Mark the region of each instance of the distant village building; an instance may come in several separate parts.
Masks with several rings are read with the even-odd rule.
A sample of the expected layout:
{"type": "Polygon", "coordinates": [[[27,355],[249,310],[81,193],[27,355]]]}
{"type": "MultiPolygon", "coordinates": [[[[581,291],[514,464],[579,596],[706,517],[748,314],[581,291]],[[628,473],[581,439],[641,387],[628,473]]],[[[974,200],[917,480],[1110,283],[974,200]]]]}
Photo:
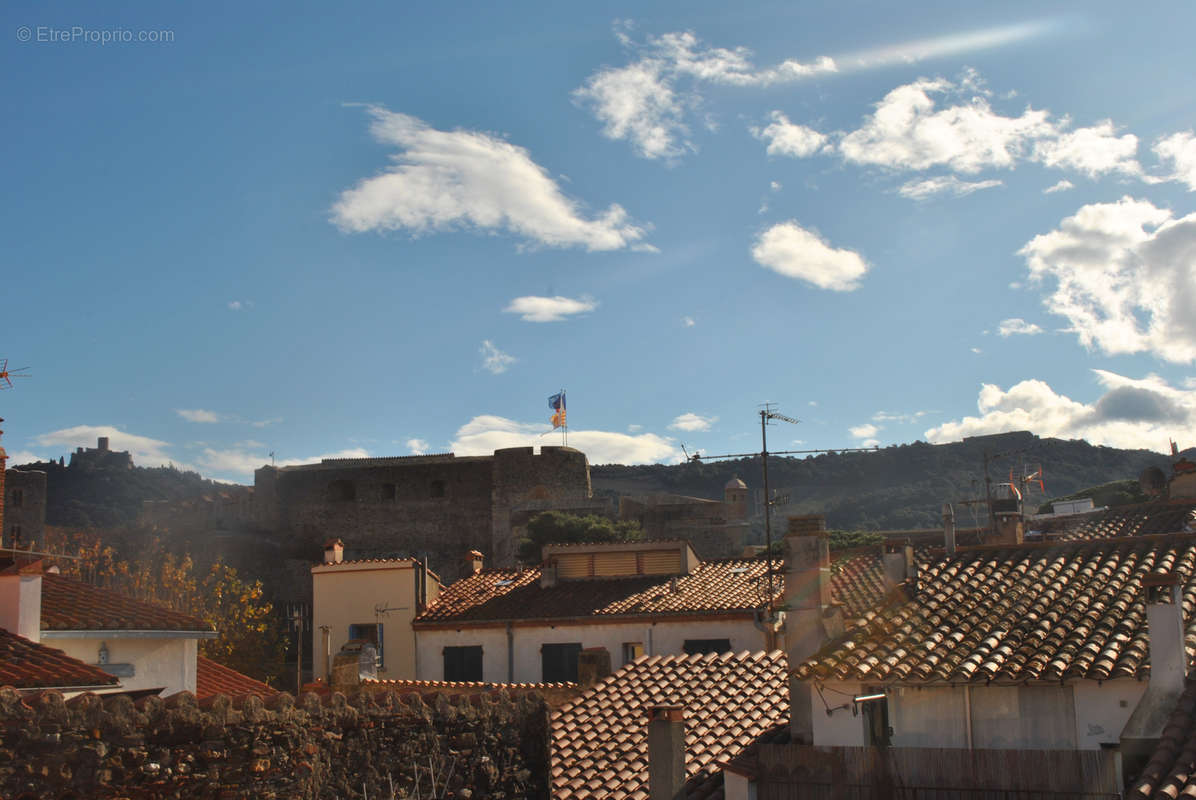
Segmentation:
{"type": "Polygon", "coordinates": [[[43,546],[46,515],[47,485],[47,475],[43,471],[10,469],[4,471],[3,492],[3,512],[0,518],[0,547],[37,550],[43,546]]]}
{"type": "Polygon", "coordinates": [[[655,494],[620,497],[618,513],[620,520],[638,523],[649,539],[686,539],[701,558],[724,558],[742,556],[751,526],[748,519],[748,488],[740,478],[734,477],[725,484],[723,500],[717,500],[670,494],[655,494]]]}

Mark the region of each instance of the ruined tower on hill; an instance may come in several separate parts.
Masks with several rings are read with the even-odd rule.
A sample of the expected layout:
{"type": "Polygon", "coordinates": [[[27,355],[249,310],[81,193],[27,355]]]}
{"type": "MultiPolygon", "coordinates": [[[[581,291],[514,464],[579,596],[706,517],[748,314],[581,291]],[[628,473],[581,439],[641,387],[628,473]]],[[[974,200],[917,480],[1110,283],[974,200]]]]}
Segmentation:
{"type": "Polygon", "coordinates": [[[490,563],[506,566],[514,565],[516,544],[531,517],[542,511],[561,510],[579,514],[608,513],[607,503],[592,497],[588,460],[582,451],[566,447],[543,446],[500,449],[491,456],[458,457],[453,454],[355,459],[326,459],[318,463],[286,467],[263,466],[254,473],[254,527],[287,535],[315,548],[327,539],[341,538],[347,548],[360,556],[427,553],[443,578],[471,548],[483,552],[490,563]]]}

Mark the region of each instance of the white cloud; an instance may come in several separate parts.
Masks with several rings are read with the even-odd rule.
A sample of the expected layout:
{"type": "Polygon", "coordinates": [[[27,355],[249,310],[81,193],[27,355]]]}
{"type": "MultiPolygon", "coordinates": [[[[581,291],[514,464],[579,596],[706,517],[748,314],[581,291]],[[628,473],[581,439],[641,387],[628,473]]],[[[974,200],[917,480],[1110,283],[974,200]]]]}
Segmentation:
{"type": "Polygon", "coordinates": [[[816,153],[827,143],[827,136],[813,129],[799,124],[793,124],[781,111],[773,111],[770,115],[771,122],[763,128],[757,127],[748,128],[752,135],[758,139],[767,143],[766,152],[770,155],[780,155],[798,158],[806,157],[816,153]]]}
{"type": "Polygon", "coordinates": [[[643,44],[635,44],[622,32],[616,34],[622,42],[633,50],[634,60],[625,67],[603,67],[589,77],[583,86],[574,91],[573,98],[579,105],[589,108],[602,125],[602,134],[613,140],[628,140],[638,156],[651,159],[674,160],[697,149],[690,139],[684,116],[702,103],[698,88],[702,84],[732,86],[764,86],[787,83],[836,70],[833,61],[824,57],[809,63],[788,59],[772,67],[759,69],[752,64],[750,51],[744,48],[726,49],[705,46],[693,33],[676,32],[648,38],[643,44]]]}
{"type": "Polygon", "coordinates": [[[850,250],[833,248],[814,232],[804,229],[794,221],[787,221],[773,226],[760,235],[752,249],[752,257],[760,264],[785,276],[806,281],[820,288],[838,291],[849,291],[858,288],[860,280],[870,267],[858,253],[850,250]]]}
{"type": "Polygon", "coordinates": [[[1175,388],[1153,374],[1141,379],[1133,379],[1103,370],[1093,370],[1104,391],[1094,403],[1086,404],[1057,393],[1043,380],[1025,380],[1004,390],[994,384],[983,384],[978,397],[978,414],[926,430],[927,441],[938,443],[958,440],[962,437],[1028,429],[1041,436],[1084,439],[1093,444],[1124,448],[1142,448],[1166,452],[1169,437],[1187,441],[1196,440],[1196,388],[1175,388]]]}
{"type": "Polygon", "coordinates": [[[1001,337],[1008,337],[1014,335],[1035,335],[1043,333],[1043,329],[1036,324],[1027,322],[1020,318],[1010,318],[999,322],[998,333],[1001,337]]]}
{"type": "Polygon", "coordinates": [[[849,433],[853,438],[862,439],[870,439],[876,435],[880,429],[878,426],[870,423],[865,423],[860,425],[854,426],[849,428],[849,433]]]}
{"type": "Polygon", "coordinates": [[[975,96],[966,104],[936,109],[936,96],[957,94],[970,87],[967,79],[959,85],[940,79],[923,79],[896,88],[888,93],[860,128],[844,136],[839,146],[841,154],[849,162],[901,170],[922,170],[937,166],[946,166],[957,172],[974,173],[986,168],[1011,168],[1032,140],[1055,134],[1055,128],[1048,120],[1048,113],[1027,108],[1020,117],[1007,117],[994,112],[984,96],[975,96]]]}
{"type": "Polygon", "coordinates": [[[484,340],[479,350],[483,358],[482,367],[493,374],[502,374],[518,359],[498,349],[490,340],[484,340]]]}
{"type": "Polygon", "coordinates": [[[971,347],[970,350],[973,354],[980,354],[983,352],[981,348],[975,347],[971,347]]]}
{"type": "Polygon", "coordinates": [[[1056,230],[1035,237],[1021,249],[1034,282],[1054,281],[1055,289],[1043,300],[1049,311],[1067,318],[1082,344],[1114,355],[1147,351],[1170,362],[1189,363],[1196,359],[1196,254],[1196,213],[1175,220],[1169,210],[1157,208],[1148,201],[1125,197],[1116,203],[1086,205],[1064,220],[1056,230]]]}
{"type": "Polygon", "coordinates": [[[172,461],[167,451],[171,443],[122,431],[113,426],[79,425],[54,431],[34,437],[34,443],[44,448],[63,447],[72,450],[79,446],[95,448],[99,437],[108,437],[110,449],[117,451],[129,451],[137,465],[150,467],[163,465],[172,461]]]}
{"type": "Polygon", "coordinates": [[[776,192],[780,191],[783,188],[781,183],[777,181],[770,181],[770,187],[771,191],[776,192]]]}
{"type": "Polygon", "coordinates": [[[1161,161],[1171,162],[1171,173],[1167,179],[1185,183],[1191,191],[1196,191],[1196,134],[1190,131],[1179,132],[1158,140],[1152,148],[1161,161]]]}
{"type": "Polygon", "coordinates": [[[907,65],[922,60],[947,57],[1003,46],[1047,34],[1061,26],[1061,22],[1056,20],[1041,20],[955,33],[872,48],[868,50],[836,57],[835,61],[844,71],[898,65],[907,65]]]}
{"type": "Polygon", "coordinates": [[[683,316],[681,319],[682,326],[687,328],[696,326],[695,320],[689,316],[683,316]]]}
{"type": "MultiPolygon", "coordinates": [[[[647,432],[635,435],[606,431],[569,429],[569,445],[585,452],[591,464],[616,463],[620,464],[673,463],[680,461],[684,455],[671,439],[647,432]]],[[[473,418],[456,432],[451,448],[457,455],[490,455],[495,449],[558,443],[541,436],[551,431],[551,426],[546,424],[524,423],[493,415],[481,415],[473,418]]]]}
{"type": "Polygon", "coordinates": [[[859,442],[859,446],[867,448],[873,448],[878,446],[880,442],[877,438],[870,438],[859,442]]]}
{"type": "Polygon", "coordinates": [[[227,307],[231,310],[236,311],[244,310],[245,306],[242,302],[243,301],[235,300],[227,303],[227,307]]]}
{"type": "Polygon", "coordinates": [[[965,196],[974,192],[1003,185],[1003,181],[994,179],[970,182],[961,180],[954,176],[940,176],[919,180],[911,180],[902,185],[897,191],[901,196],[916,200],[923,200],[939,194],[949,193],[957,197],[965,196]]]}
{"type": "Polygon", "coordinates": [[[27,464],[46,461],[48,459],[29,450],[19,450],[8,453],[8,466],[11,467],[27,464]]]}
{"type": "Polygon", "coordinates": [[[645,229],[630,222],[624,209],[615,203],[595,218],[583,217],[578,203],[566,197],[544,168],[533,161],[527,150],[485,133],[464,130],[438,131],[415,117],[370,106],[371,132],[378,141],[401,148],[387,169],[343,192],[332,209],[332,220],[345,232],[407,230],[414,234],[468,228],[508,232],[544,246],[561,247],[580,246],[592,251],[620,249],[634,244],[644,237],[645,229]]]}
{"type": "Polygon", "coordinates": [[[643,426],[639,424],[628,424],[627,429],[628,433],[637,433],[643,431],[643,426]]]}
{"type": "Polygon", "coordinates": [[[1073,169],[1094,178],[1110,172],[1119,172],[1129,175],[1139,175],[1142,169],[1136,160],[1138,139],[1130,133],[1118,137],[1112,120],[1105,120],[1095,125],[1060,134],[1058,137],[1037,142],[1034,147],[1033,158],[1048,167],[1073,169]]]}
{"type": "Polygon", "coordinates": [[[427,453],[430,448],[429,443],[425,440],[417,438],[411,438],[406,441],[406,445],[413,455],[423,455],[427,453]]]}
{"type": "Polygon", "coordinates": [[[216,412],[202,409],[176,409],[176,413],[185,420],[195,423],[217,423],[222,421],[223,417],[216,412]]]}
{"type": "Polygon", "coordinates": [[[275,417],[262,420],[254,421],[248,423],[254,427],[261,428],[280,423],[283,421],[283,417],[275,417]]]}
{"type": "Polygon", "coordinates": [[[576,299],[560,296],[549,297],[533,296],[524,296],[513,299],[503,311],[507,313],[518,313],[524,321],[535,322],[552,322],[564,320],[568,317],[593,311],[599,305],[593,299],[586,297],[576,299]]]}
{"type": "Polygon", "coordinates": [[[924,410],[909,413],[878,411],[872,417],[872,422],[888,422],[911,423],[931,413],[924,410]]]}
{"type": "Polygon", "coordinates": [[[1053,185],[1043,190],[1043,194],[1051,194],[1070,190],[1074,188],[1074,185],[1070,180],[1062,179],[1053,185]]]}
{"type": "MultiPolygon", "coordinates": [[[[269,454],[251,452],[253,448],[235,447],[225,449],[205,448],[199,458],[201,471],[228,475],[249,476],[257,469],[272,462],[269,454]]],[[[349,448],[306,458],[284,459],[276,460],[274,465],[281,467],[315,463],[323,459],[358,458],[369,458],[369,452],[362,448],[349,448]]]]}
{"type": "Polygon", "coordinates": [[[707,417],[696,414],[692,412],[687,412],[676,417],[668,427],[673,430],[694,431],[706,431],[710,430],[712,425],[719,419],[715,416],[707,417]]]}

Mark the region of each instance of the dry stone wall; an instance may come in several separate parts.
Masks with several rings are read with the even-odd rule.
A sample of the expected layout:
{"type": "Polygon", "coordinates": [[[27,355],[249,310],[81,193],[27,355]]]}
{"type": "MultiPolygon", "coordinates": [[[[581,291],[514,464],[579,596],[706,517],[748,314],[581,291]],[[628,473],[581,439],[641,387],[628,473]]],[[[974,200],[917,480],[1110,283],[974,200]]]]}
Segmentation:
{"type": "Polygon", "coordinates": [[[221,695],[199,703],[187,692],[164,701],[154,696],[134,703],[127,697],[84,695],[66,701],[54,691],[27,698],[8,688],[0,689],[0,796],[9,800],[86,798],[135,800],[193,798],[220,800],[302,798],[547,798],[549,707],[535,692],[513,697],[503,692],[465,696],[398,694],[392,691],[363,692],[350,699],[336,692],[323,698],[307,693],[297,702],[284,692],[265,703],[255,696],[232,700],[221,695]]]}

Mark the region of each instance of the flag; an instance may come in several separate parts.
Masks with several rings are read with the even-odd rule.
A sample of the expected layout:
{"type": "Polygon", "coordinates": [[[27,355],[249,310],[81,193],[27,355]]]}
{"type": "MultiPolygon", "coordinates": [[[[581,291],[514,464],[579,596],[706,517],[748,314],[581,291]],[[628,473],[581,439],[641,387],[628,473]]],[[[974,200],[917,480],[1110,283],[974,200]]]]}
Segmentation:
{"type": "Polygon", "coordinates": [[[565,392],[563,389],[560,393],[550,396],[549,401],[549,406],[554,412],[551,417],[551,421],[554,430],[561,427],[566,427],[566,405],[565,392]]]}

